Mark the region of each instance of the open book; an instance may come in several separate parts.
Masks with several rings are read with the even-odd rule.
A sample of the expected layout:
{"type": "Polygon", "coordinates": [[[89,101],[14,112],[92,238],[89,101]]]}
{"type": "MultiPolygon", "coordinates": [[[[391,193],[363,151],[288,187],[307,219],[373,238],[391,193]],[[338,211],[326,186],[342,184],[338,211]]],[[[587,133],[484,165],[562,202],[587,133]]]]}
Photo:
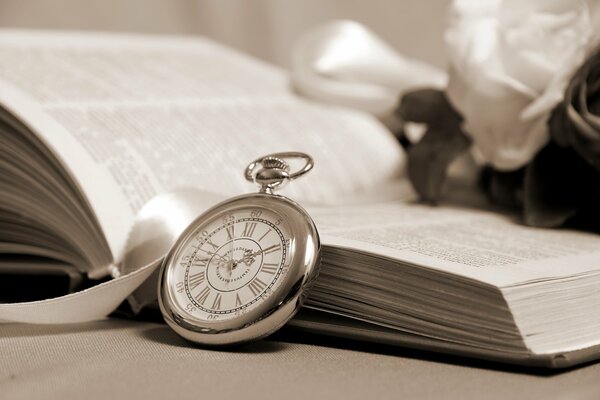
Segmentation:
{"type": "Polygon", "coordinates": [[[315,157],[315,171],[282,192],[305,206],[314,217],[324,245],[322,271],[306,302],[306,310],[290,323],[298,329],[530,365],[562,367],[600,357],[600,239],[597,235],[566,231],[546,231],[518,226],[510,216],[456,206],[432,208],[414,204],[402,178],[404,159],[401,147],[378,121],[362,113],[305,101],[292,94],[283,72],[203,39],[7,31],[0,33],[0,250],[0,280],[8,282],[13,275],[67,275],[70,289],[76,289],[80,281],[106,279],[120,260],[137,211],[156,194],[179,188],[196,188],[224,197],[254,191],[241,174],[248,162],[264,154],[281,151],[303,151],[315,157]]]}

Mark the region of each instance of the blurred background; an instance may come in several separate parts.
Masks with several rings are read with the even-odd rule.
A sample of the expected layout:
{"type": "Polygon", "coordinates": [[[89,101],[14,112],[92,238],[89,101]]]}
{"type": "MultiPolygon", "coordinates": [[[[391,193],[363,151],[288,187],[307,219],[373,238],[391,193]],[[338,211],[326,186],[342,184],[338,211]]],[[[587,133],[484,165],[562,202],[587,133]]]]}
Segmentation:
{"type": "Polygon", "coordinates": [[[443,33],[449,0],[427,0],[413,1],[379,0],[165,0],[0,0],[0,27],[22,28],[69,29],[85,30],[204,35],[283,67],[290,66],[290,48],[297,38],[310,27],[331,19],[352,19],[365,25],[404,55],[422,60],[440,67],[445,67],[443,33]]]}

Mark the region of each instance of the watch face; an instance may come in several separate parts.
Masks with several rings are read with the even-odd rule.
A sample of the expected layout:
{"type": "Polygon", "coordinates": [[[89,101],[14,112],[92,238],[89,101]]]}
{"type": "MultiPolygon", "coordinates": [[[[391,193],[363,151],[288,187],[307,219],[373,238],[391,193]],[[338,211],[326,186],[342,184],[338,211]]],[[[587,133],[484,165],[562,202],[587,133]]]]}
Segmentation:
{"type": "Polygon", "coordinates": [[[248,165],[244,173],[245,178],[260,185],[260,192],[237,196],[217,204],[196,218],[178,238],[164,259],[158,281],[158,302],[165,321],[176,333],[189,340],[206,345],[229,345],[262,338],[277,330],[293,317],[301,306],[318,273],[320,260],[320,242],[314,222],[302,207],[290,199],[272,192],[286,183],[308,172],[314,163],[309,155],[297,152],[283,152],[261,157],[248,165]],[[292,172],[285,159],[303,159],[304,167],[292,172]]]}
{"type": "Polygon", "coordinates": [[[171,261],[168,282],[172,299],[179,310],[196,320],[216,322],[230,320],[244,315],[261,306],[280,286],[284,280],[289,267],[291,243],[289,224],[281,215],[270,209],[254,206],[252,207],[238,207],[217,213],[206,219],[186,235],[171,261]]]}

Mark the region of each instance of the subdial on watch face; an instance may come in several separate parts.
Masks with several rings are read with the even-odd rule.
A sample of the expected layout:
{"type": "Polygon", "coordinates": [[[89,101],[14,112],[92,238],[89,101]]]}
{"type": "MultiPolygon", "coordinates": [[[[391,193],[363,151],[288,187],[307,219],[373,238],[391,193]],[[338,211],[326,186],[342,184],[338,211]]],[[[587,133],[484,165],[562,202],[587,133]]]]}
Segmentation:
{"type": "Polygon", "coordinates": [[[174,295],[181,308],[197,318],[208,320],[225,320],[245,313],[260,304],[278,287],[285,275],[287,262],[289,258],[289,230],[284,220],[276,213],[267,209],[249,208],[240,209],[224,214],[201,226],[191,235],[181,248],[173,271],[174,295]]]}

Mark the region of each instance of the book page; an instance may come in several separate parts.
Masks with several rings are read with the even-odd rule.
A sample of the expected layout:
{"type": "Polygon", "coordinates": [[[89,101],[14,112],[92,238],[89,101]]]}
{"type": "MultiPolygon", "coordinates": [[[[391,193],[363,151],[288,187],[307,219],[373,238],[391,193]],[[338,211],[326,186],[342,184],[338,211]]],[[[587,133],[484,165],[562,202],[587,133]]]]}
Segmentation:
{"type": "Polygon", "coordinates": [[[291,185],[283,192],[291,197],[313,203],[332,202],[382,185],[401,175],[404,159],[400,147],[390,133],[375,120],[363,114],[304,101],[290,93],[286,76],[281,71],[202,39],[106,35],[81,35],[40,32],[5,31],[0,34],[0,59],[12,61],[0,64],[0,103],[25,123],[52,151],[85,194],[106,236],[114,257],[119,256],[136,211],[155,194],[177,188],[193,187],[226,195],[234,195],[257,190],[242,177],[246,165],[258,157],[275,151],[305,151],[315,158],[314,171],[291,185]]]}
{"type": "Polygon", "coordinates": [[[500,287],[600,271],[600,235],[576,231],[539,229],[519,225],[516,217],[489,211],[448,206],[433,207],[407,203],[393,202],[388,203],[329,208],[310,208],[325,245],[339,247],[371,253],[397,260],[403,263],[444,271],[500,287]]]}

